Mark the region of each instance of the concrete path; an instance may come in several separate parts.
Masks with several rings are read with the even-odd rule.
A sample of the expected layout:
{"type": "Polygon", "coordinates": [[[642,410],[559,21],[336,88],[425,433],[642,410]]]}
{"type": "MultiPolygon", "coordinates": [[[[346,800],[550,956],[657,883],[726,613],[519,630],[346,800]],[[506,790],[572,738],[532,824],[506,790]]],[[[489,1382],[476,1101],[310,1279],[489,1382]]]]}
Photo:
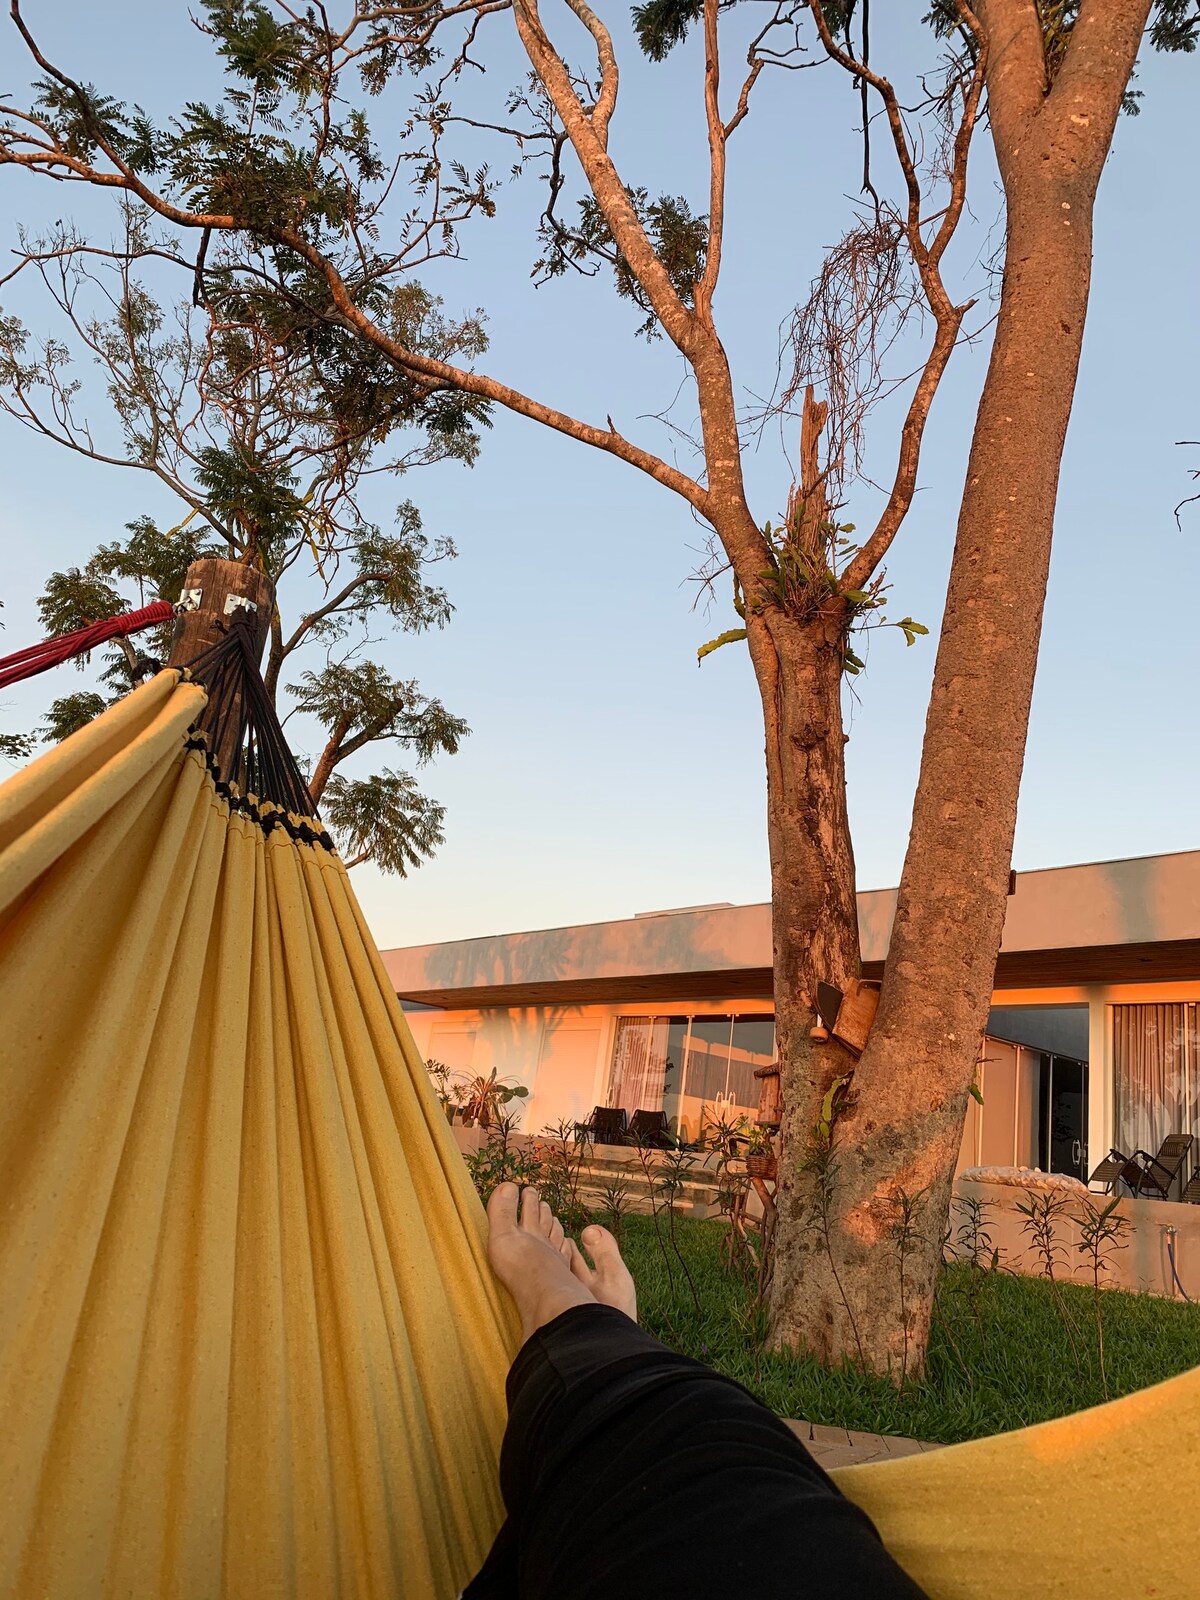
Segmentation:
{"type": "Polygon", "coordinates": [[[903,1438],[861,1432],[789,1419],[784,1419],[806,1446],[820,1465],[827,1470],[844,1466],[900,1457],[940,1449],[941,1445],[903,1438]]]}

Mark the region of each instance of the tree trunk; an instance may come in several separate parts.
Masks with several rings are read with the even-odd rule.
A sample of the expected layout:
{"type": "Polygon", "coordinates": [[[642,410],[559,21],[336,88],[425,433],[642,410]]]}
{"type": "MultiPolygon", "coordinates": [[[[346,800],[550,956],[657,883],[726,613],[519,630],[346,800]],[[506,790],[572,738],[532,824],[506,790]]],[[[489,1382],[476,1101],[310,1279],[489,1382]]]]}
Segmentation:
{"type": "Polygon", "coordinates": [[[781,1073],[783,1113],[772,1310],[776,1337],[792,1343],[799,1335],[790,1318],[790,1309],[803,1304],[809,1315],[802,1341],[828,1360],[855,1348],[858,1336],[830,1266],[809,1160],[823,1101],[832,1082],[849,1071],[853,1060],[838,1043],[813,1041],[816,985],[823,980],[843,989],[859,971],[859,946],[853,853],[846,809],[842,692],[846,617],[841,607],[833,602],[822,616],[803,621],[774,614],[762,619],[748,618],[749,642],[762,696],[766,737],[769,843],[771,864],[776,1051],[781,1073]]]}
{"type": "MultiPolygon", "coordinates": [[[[1015,820],[1047,579],[1061,455],[1073,401],[1090,280],[1092,217],[1096,187],[1147,13],[1147,0],[1112,0],[1083,7],[1065,64],[1050,95],[1029,76],[1044,73],[1039,36],[1027,33],[1035,9],[1011,0],[980,6],[989,32],[989,105],[1008,208],[1005,276],[993,350],[974,432],[937,657],[912,824],[879,1011],[825,1159],[825,1177],[808,1170],[794,1186],[810,1213],[823,1201],[829,1227],[824,1259],[778,1268],[773,1310],[777,1337],[810,1347],[825,1359],[847,1356],[901,1380],[923,1365],[956,1159],[989,1005],[1005,912],[1015,820]],[[830,1308],[829,1277],[841,1309],[830,1308]]],[[[800,1128],[794,1124],[788,1165],[795,1169],[800,1128]]]]}

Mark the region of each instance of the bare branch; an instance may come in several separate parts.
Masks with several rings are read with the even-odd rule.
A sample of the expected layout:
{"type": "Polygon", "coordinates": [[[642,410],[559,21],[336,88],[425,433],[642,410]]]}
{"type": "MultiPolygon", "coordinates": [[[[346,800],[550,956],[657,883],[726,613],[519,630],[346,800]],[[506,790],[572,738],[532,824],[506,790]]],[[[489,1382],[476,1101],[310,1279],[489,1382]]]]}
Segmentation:
{"type": "Polygon", "coordinates": [[[719,83],[718,0],[703,0],[704,40],[705,46],[704,95],[710,166],[710,195],[708,237],[703,274],[695,289],[696,315],[712,328],[712,301],[719,275],[723,240],[726,164],[725,144],[726,132],[719,109],[719,83]]]}
{"type": "Polygon", "coordinates": [[[584,0],[566,0],[569,7],[583,23],[594,39],[601,73],[600,91],[591,115],[592,126],[602,150],[607,153],[609,124],[616,104],[619,84],[618,66],[609,31],[584,0]]]}
{"type": "Polygon", "coordinates": [[[566,66],[545,32],[534,0],[515,0],[514,10],[518,31],[531,63],[555,106],[593,193],[618,246],[645,291],[662,326],[677,347],[686,354],[695,349],[695,317],[679,297],[667,271],[641,225],[618,172],[602,145],[572,83],[566,66]]]}
{"type": "Polygon", "coordinates": [[[809,0],[810,10],[827,54],[856,79],[871,86],[882,103],[907,195],[904,236],[935,323],[934,339],[906,413],[892,488],[877,524],[846,570],[845,588],[863,589],[882,560],[907,514],[915,490],[924,430],[936,390],[957,341],[961,322],[970,305],[955,306],[943,283],[939,264],[959,222],[965,201],[969,149],[978,118],[988,59],[988,43],[965,0],[957,0],[960,19],[978,42],[969,82],[962,92],[963,107],[953,145],[948,201],[931,244],[926,243],[923,232],[923,199],[917,167],[895,90],[888,80],[839,45],[832,36],[820,0],[809,0]]]}

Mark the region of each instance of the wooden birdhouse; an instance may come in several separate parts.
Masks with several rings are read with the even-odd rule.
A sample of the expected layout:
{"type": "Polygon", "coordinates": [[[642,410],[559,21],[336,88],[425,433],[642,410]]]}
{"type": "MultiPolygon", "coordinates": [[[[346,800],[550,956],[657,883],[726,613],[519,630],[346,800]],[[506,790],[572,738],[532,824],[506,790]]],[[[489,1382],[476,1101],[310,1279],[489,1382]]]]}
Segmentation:
{"type": "Polygon", "coordinates": [[[756,1121],[762,1126],[774,1130],[780,1127],[782,1115],[782,1098],[780,1073],[778,1065],[774,1064],[757,1070],[753,1074],[760,1084],[760,1097],[756,1121]]]}
{"type": "Polygon", "coordinates": [[[873,980],[851,979],[841,999],[832,1031],[834,1037],[857,1056],[862,1054],[879,1004],[881,984],[873,980]]]}

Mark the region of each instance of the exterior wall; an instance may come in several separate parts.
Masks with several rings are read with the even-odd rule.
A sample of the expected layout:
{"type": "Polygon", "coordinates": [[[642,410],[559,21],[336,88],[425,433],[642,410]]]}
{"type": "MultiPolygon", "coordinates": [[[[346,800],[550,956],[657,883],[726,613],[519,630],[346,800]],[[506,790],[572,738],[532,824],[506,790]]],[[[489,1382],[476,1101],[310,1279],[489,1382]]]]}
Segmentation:
{"type": "MultiPolygon", "coordinates": [[[[1117,1211],[1129,1221],[1125,1248],[1111,1254],[1111,1270],[1102,1277],[1102,1285],[1170,1297],[1200,1301],[1200,1206],[1128,1198],[1120,1200],[1117,1211]],[[1175,1262],[1182,1294],[1172,1275],[1167,1241],[1174,1235],[1175,1262]]],[[[960,1181],[956,1185],[956,1193],[986,1201],[985,1226],[1004,1266],[1036,1277],[1042,1271],[1022,1226],[1025,1220],[1016,1207],[1026,1196],[1019,1186],[960,1181]]],[[[1068,1213],[1077,1209],[1073,1203],[1055,1225],[1055,1239],[1066,1251],[1056,1275],[1081,1283],[1092,1284],[1090,1265],[1078,1251],[1081,1227],[1068,1213]]]]}
{"type": "Polygon", "coordinates": [[[442,1062],[454,1070],[483,1075],[492,1072],[525,1085],[532,1092],[520,1105],[520,1126],[523,1132],[538,1132],[563,1120],[585,1120],[594,1106],[605,1102],[617,1020],[622,1016],[760,1014],[773,1011],[771,1000],[714,1000],[608,1006],[592,1005],[451,1011],[413,1011],[406,1017],[421,1055],[442,1062]]]}
{"type": "Polygon", "coordinates": [[[611,1010],[599,1007],[539,1007],[452,1012],[421,1011],[407,1017],[421,1055],[442,1062],[454,1071],[486,1076],[492,1072],[530,1088],[530,1097],[521,1103],[521,1127],[534,1132],[563,1120],[584,1120],[597,1102],[597,1087],[603,1085],[612,1035],[611,1010]]]}
{"type": "MultiPolygon", "coordinates": [[[[528,1087],[531,1095],[520,1103],[520,1129],[530,1134],[561,1122],[582,1120],[606,1098],[617,1019],[648,1014],[646,1005],[619,1006],[540,1007],[451,1012],[418,1011],[407,1017],[420,1053],[457,1071],[485,1075],[493,1071],[528,1087]]],[[[970,1101],[958,1169],[980,1164],[1033,1164],[1036,1127],[1032,1127],[1028,1053],[1004,1041],[989,1040],[979,1079],[986,1107],[970,1101]]],[[[771,1001],[717,1000],[702,1002],[689,1001],[652,1007],[653,1013],[699,1016],[771,1011],[771,1001]]]]}
{"type": "MultiPolygon", "coordinates": [[[[602,1005],[542,1006],[472,1010],[416,1010],[407,1017],[420,1052],[457,1070],[511,1078],[531,1089],[530,1097],[521,1103],[521,1129],[533,1133],[564,1120],[580,1120],[605,1099],[617,1017],[771,1012],[772,1000],[716,997],[712,999],[602,1005]]],[[[1114,1129],[1110,1005],[1200,999],[1200,979],[1189,983],[1137,983],[996,991],[993,1007],[1022,1011],[1026,1037],[1036,1038],[1036,1012],[1041,1007],[1086,1006],[1089,1063],[1088,1170],[1094,1169],[1114,1142],[1114,1129]]],[[[1037,1164],[1036,1049],[988,1037],[978,1080],[985,1104],[969,1103],[958,1167],[1037,1164]]]]}

